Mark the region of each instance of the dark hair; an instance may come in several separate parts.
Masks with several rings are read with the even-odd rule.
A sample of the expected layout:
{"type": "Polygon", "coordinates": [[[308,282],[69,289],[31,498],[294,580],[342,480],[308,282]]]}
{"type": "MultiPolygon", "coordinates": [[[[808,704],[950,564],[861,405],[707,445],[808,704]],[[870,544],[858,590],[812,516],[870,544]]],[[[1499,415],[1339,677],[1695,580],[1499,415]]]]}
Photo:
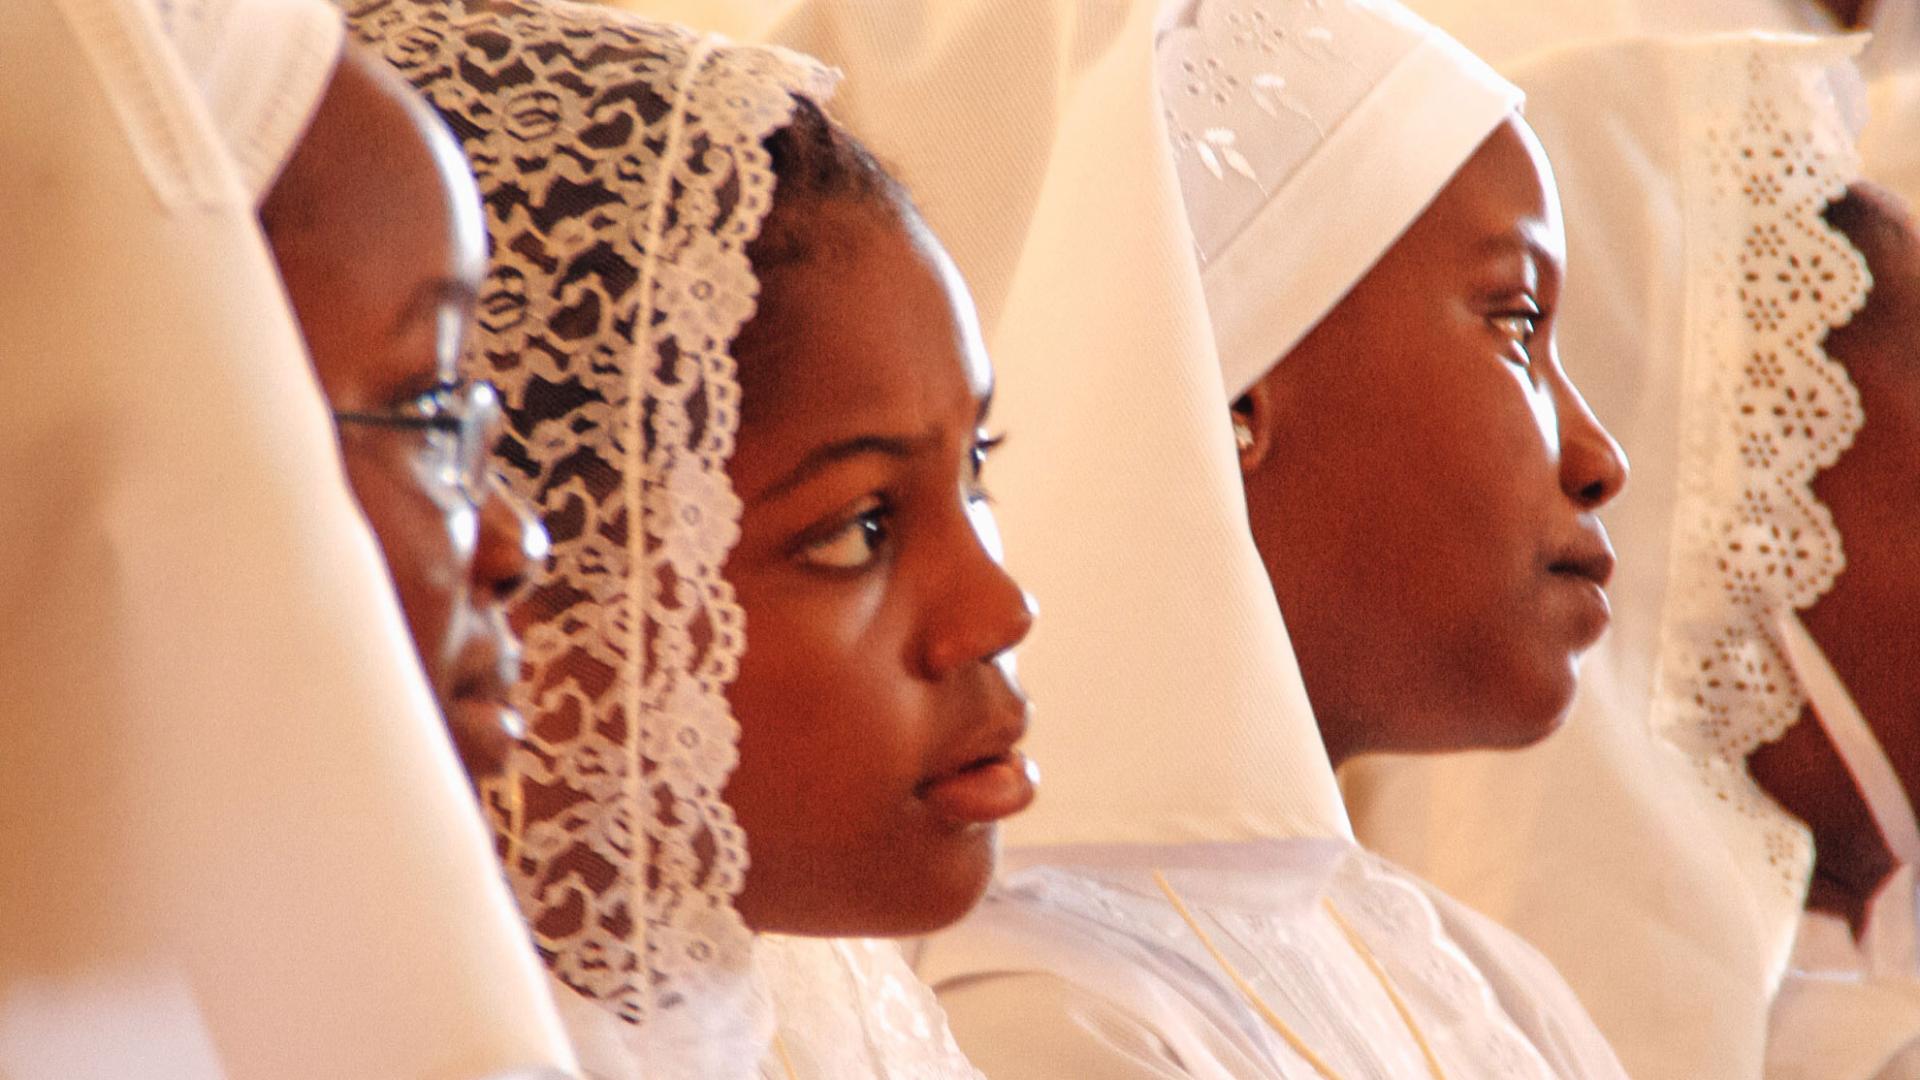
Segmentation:
{"type": "Polygon", "coordinates": [[[843,250],[837,229],[814,212],[831,205],[866,210],[896,218],[913,207],[905,189],[858,139],[828,118],[813,100],[796,94],[792,121],[763,141],[776,177],[773,204],[756,239],[747,246],[747,254],[759,276],[843,250]]]}

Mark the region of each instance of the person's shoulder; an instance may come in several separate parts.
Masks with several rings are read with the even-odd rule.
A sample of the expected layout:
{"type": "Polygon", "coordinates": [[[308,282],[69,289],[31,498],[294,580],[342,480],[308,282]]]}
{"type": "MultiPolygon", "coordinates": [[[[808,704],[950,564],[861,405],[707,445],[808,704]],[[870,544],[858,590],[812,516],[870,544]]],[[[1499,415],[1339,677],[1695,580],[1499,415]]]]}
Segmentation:
{"type": "Polygon", "coordinates": [[[1418,891],[1430,905],[1445,941],[1461,952],[1483,980],[1505,1016],[1562,1077],[1598,1080],[1624,1080],[1626,1075],[1613,1050],[1573,990],[1546,957],[1514,931],[1447,894],[1438,887],[1376,855],[1367,856],[1372,873],[1393,878],[1418,891]]]}
{"type": "Polygon", "coordinates": [[[1002,971],[950,979],[935,988],[955,1038],[977,1069],[997,1080],[1052,1080],[1059,1077],[1097,1076],[1114,1080],[1183,1080],[1193,1076],[1161,1033],[1141,1015],[1088,987],[1048,971],[1002,971]]]}
{"type": "Polygon", "coordinates": [[[1164,965],[1154,905],[1088,878],[1051,871],[1043,886],[1024,873],[1021,888],[997,887],[974,913],[957,926],[922,942],[914,951],[916,973],[934,989],[960,1047],[984,1074],[999,1080],[1099,1077],[1103,1080],[1222,1080],[1266,1077],[1272,1074],[1234,1029],[1204,1006],[1202,989],[1180,979],[1164,965]]]}

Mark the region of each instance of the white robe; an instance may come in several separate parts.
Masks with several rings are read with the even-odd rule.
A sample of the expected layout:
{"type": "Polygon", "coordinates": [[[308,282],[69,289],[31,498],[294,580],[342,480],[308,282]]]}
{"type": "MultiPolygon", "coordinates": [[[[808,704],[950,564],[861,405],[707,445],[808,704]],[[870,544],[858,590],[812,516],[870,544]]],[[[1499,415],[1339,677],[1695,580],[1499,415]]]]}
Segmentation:
{"type": "Polygon", "coordinates": [[[1767,1080],[1920,1080],[1920,957],[1916,957],[1916,897],[1914,869],[1903,866],[1884,883],[1870,904],[1863,934],[1857,942],[1843,918],[1809,911],[1801,923],[1789,973],[1774,1002],[1770,1022],[1766,1067],[1767,1080]]]}
{"type": "Polygon", "coordinates": [[[1342,1077],[1427,1077],[1421,1048],[1362,955],[1329,914],[1330,902],[1379,961],[1449,1077],[1615,1078],[1626,1075],[1572,994],[1539,955],[1511,934],[1346,840],[1314,838],[1208,845],[1060,848],[1014,855],[1018,864],[962,926],[927,941],[918,955],[917,971],[938,993],[961,1047],[994,1080],[1053,1080],[1060,1077],[1291,1080],[1319,1075],[1254,1010],[1151,878],[1161,868],[1205,930],[1262,998],[1342,1077]]]}
{"type": "MultiPolygon", "coordinates": [[[[768,1049],[755,1074],[764,1080],[982,1080],[956,1045],[930,991],[916,979],[894,942],[874,939],[792,937],[763,934],[755,943],[756,991],[765,995],[777,1035],[767,1032],[768,1049]]],[[[550,976],[549,984],[587,1080],[631,1080],[652,1075],[623,1036],[621,1019],[550,976]]]]}

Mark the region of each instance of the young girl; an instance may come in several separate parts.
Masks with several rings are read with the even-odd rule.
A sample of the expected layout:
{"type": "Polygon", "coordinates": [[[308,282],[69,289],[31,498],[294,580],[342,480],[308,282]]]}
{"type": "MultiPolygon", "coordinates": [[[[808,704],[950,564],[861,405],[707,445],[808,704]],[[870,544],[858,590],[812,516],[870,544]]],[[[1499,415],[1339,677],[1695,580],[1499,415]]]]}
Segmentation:
{"type": "Polygon", "coordinates": [[[1916,1029],[1909,990],[1875,977],[1911,967],[1903,946],[1851,955],[1848,917],[1876,923],[1883,940],[1912,939],[1912,907],[1904,875],[1881,886],[1897,851],[1918,847],[1900,783],[1868,783],[1870,814],[1824,732],[1854,713],[1873,725],[1845,742],[1872,757],[1904,745],[1914,685],[1892,656],[1911,641],[1909,557],[1913,500],[1889,497],[1913,459],[1896,342],[1906,290],[1899,217],[1880,200],[1846,194],[1861,172],[1847,93],[1856,41],[1740,35],[1693,39],[1635,39],[1563,49],[1514,66],[1562,179],[1581,281],[1561,319],[1568,363],[1613,418],[1642,474],[1612,513],[1622,561],[1614,632],[1594,653],[1567,729],[1543,746],[1497,760],[1380,761],[1349,776],[1359,833],[1536,942],[1568,976],[1637,1077],[1871,1076],[1916,1029]],[[1791,958],[1811,976],[1780,997],[1785,1025],[1767,1048],[1768,1005],[1791,958]],[[1811,869],[1819,915],[1802,918],[1811,869]],[[1822,676],[1824,650],[1846,681],[1822,676]],[[1444,832],[1411,824],[1444,819],[1444,832]]]}
{"type": "MultiPolygon", "coordinates": [[[[1028,712],[1008,657],[1031,623],[1032,605],[1002,569],[981,482],[993,381],[964,287],[899,187],[817,108],[830,83],[819,66],[783,51],[744,48],[600,10],[562,4],[384,0],[355,6],[353,26],[429,96],[464,141],[487,206],[493,253],[469,373],[500,384],[510,423],[498,465],[543,512],[554,553],[515,617],[527,635],[528,736],[505,781],[488,787],[506,862],[588,1071],[598,1076],[741,1076],[768,1050],[768,1007],[754,973],[754,934],[854,935],[920,933],[957,919],[983,892],[993,865],[995,824],[1033,798],[1033,773],[1018,749],[1028,712]]],[[[929,1001],[888,946],[784,941],[762,951],[781,1029],[763,1065],[770,1075],[860,1076],[910,1068],[968,1074],[929,1001]]]]}
{"type": "MultiPolygon", "coordinates": [[[[1106,6],[927,5],[918,18],[864,19],[858,3],[812,5],[790,40],[824,51],[855,75],[841,106],[862,132],[922,151],[902,166],[947,233],[968,239],[1017,429],[1000,501],[1022,580],[1045,581],[1049,615],[1021,659],[1053,718],[1034,738],[1050,763],[1048,799],[1011,826],[1010,870],[975,916],[926,943],[917,969],[939,990],[961,1044],[992,1077],[1620,1076],[1618,1064],[1566,987],[1523,943],[1351,844],[1319,732],[1344,752],[1386,736],[1433,745],[1513,741],[1549,731],[1570,693],[1572,660],[1602,623],[1594,509],[1618,490],[1625,466],[1552,357],[1549,280],[1559,270],[1557,207],[1537,149],[1516,121],[1517,91],[1392,4],[1327,2],[1106,6]],[[1259,555],[1282,559],[1266,510],[1247,528],[1259,463],[1330,486],[1347,469],[1379,489],[1322,496],[1314,536],[1328,606],[1356,580],[1326,572],[1327,548],[1401,572],[1401,593],[1357,598],[1346,617],[1376,631],[1394,616],[1450,611],[1458,624],[1425,628],[1435,648],[1469,632],[1526,687],[1479,687],[1498,714],[1395,713],[1332,709],[1316,729],[1259,555]],[[1314,395],[1238,401],[1274,365],[1314,395]],[[1284,442],[1283,421],[1322,435],[1325,447],[1284,442]],[[1352,494],[1370,496],[1338,530],[1330,516],[1352,494]],[[1237,458],[1231,421],[1248,429],[1237,458]]],[[[1395,642],[1376,673],[1392,692],[1450,705],[1476,681],[1395,642]]]]}

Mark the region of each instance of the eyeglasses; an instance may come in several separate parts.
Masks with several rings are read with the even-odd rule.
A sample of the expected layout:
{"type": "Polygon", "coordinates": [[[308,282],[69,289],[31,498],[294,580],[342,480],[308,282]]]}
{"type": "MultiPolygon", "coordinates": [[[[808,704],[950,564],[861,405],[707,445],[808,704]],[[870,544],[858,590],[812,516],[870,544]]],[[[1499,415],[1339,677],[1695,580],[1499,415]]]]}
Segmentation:
{"type": "Polygon", "coordinates": [[[503,415],[498,395],[491,383],[476,381],[456,386],[440,386],[390,410],[378,412],[334,411],[336,423],[428,432],[443,456],[436,463],[444,482],[457,487],[476,506],[485,501],[491,479],[488,456],[503,415]]]}

